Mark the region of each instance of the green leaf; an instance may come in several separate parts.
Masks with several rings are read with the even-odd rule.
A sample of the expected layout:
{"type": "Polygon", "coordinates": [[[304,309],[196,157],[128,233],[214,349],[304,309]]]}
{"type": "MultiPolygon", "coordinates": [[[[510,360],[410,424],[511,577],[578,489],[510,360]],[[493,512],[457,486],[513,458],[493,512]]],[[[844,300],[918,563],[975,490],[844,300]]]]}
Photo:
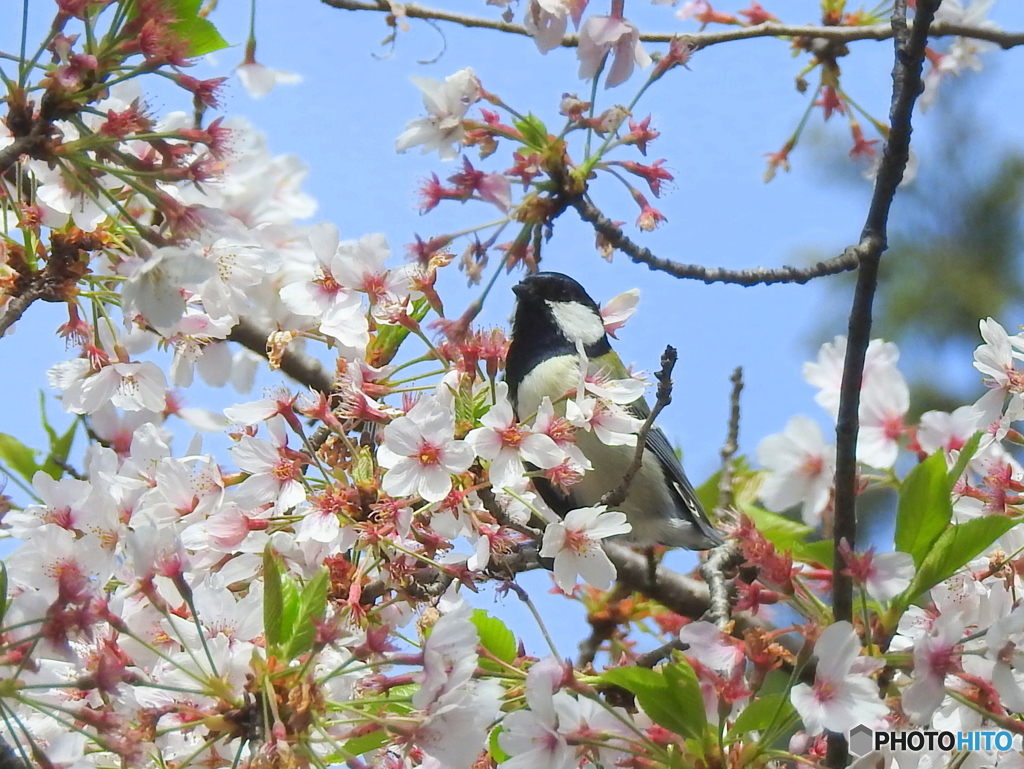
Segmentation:
{"type": "Polygon", "coordinates": [[[280,568],[278,562],[278,557],[271,548],[267,547],[264,552],[263,559],[264,583],[264,630],[267,646],[272,649],[279,647],[283,639],[283,606],[284,602],[280,568]]]}
{"type": "Polygon", "coordinates": [[[14,437],[8,434],[0,433],[0,460],[9,468],[25,479],[31,484],[34,474],[40,469],[35,459],[36,451],[27,447],[14,437]]]}
{"type": "Polygon", "coordinates": [[[494,761],[500,764],[509,759],[510,757],[500,746],[498,739],[499,735],[503,730],[503,726],[497,725],[490,733],[488,740],[488,746],[489,752],[494,761]]]}
{"type": "Polygon", "coordinates": [[[820,540],[810,543],[798,542],[794,544],[792,551],[795,558],[806,563],[819,563],[828,568],[832,568],[834,557],[834,545],[832,541],[828,540],[820,540]]]}
{"type": "Polygon", "coordinates": [[[915,566],[920,567],[933,545],[949,524],[952,516],[951,490],[944,452],[938,451],[914,467],[901,484],[896,520],[895,539],[896,550],[910,554],[914,560],[915,566]]]}
{"type": "Polygon", "coordinates": [[[626,689],[635,695],[638,702],[650,718],[663,727],[675,733],[688,738],[703,739],[707,726],[704,706],[696,676],[688,664],[684,662],[664,665],[661,672],[644,668],[632,667],[615,668],[604,671],[601,676],[603,681],[626,689]]]}
{"type": "Polygon", "coordinates": [[[76,434],[79,422],[75,419],[64,434],[55,438],[51,437],[50,452],[41,469],[57,481],[64,475],[64,466],[67,461],[74,438],[76,434]]]}
{"type": "Polygon", "coordinates": [[[324,567],[303,587],[293,629],[286,651],[285,656],[290,659],[300,656],[312,649],[318,623],[323,620],[326,611],[327,595],[329,584],[329,570],[324,567]]]}
{"type": "Polygon", "coordinates": [[[526,116],[525,118],[513,121],[513,125],[523,135],[525,143],[530,147],[536,149],[544,149],[548,143],[549,132],[543,122],[531,113],[526,116]]]}
{"type": "Polygon", "coordinates": [[[295,581],[287,573],[282,573],[281,578],[282,611],[281,618],[281,625],[282,633],[281,642],[285,655],[296,635],[299,619],[301,604],[300,591],[295,581]]]}
{"type": "Polygon", "coordinates": [[[389,733],[383,729],[376,730],[350,739],[345,742],[343,747],[346,752],[354,756],[359,756],[381,747],[389,741],[389,733]]]}
{"type": "Polygon", "coordinates": [[[202,0],[167,0],[174,12],[177,20],[170,25],[171,29],[181,38],[189,43],[188,53],[189,57],[198,57],[228,47],[228,43],[209,20],[199,15],[202,0]]]}
{"type": "Polygon", "coordinates": [[[794,709],[786,692],[776,692],[761,697],[749,703],[740,714],[732,728],[730,735],[739,735],[752,731],[761,731],[773,724],[783,723],[793,713],[794,709]]]}
{"type": "Polygon", "coordinates": [[[791,550],[796,543],[803,543],[814,530],[809,526],[776,513],[771,512],[756,505],[746,505],[741,508],[742,512],[751,518],[761,533],[780,550],[791,550]]]}
{"type": "MultiPolygon", "coordinates": [[[[515,636],[502,620],[489,615],[486,611],[477,608],[473,613],[471,621],[477,630],[481,645],[490,653],[503,662],[510,663],[514,660],[518,649],[515,636]]],[[[480,666],[486,669],[501,669],[498,665],[490,660],[481,657],[480,666]]]]}
{"type": "Polygon", "coordinates": [[[721,471],[716,471],[713,475],[695,489],[698,500],[705,511],[711,511],[717,506],[719,493],[718,486],[721,476],[721,471]]]}
{"type": "Polygon", "coordinates": [[[968,464],[977,452],[982,436],[982,432],[977,432],[961,449],[954,467],[949,472],[949,487],[951,491],[960,477],[966,469],[968,464]]]}
{"type": "Polygon", "coordinates": [[[960,524],[953,525],[941,534],[923,560],[910,586],[894,603],[902,609],[906,607],[920,595],[953,575],[972,559],[983,552],[1011,528],[1024,519],[995,515],[972,519],[960,524]]]}

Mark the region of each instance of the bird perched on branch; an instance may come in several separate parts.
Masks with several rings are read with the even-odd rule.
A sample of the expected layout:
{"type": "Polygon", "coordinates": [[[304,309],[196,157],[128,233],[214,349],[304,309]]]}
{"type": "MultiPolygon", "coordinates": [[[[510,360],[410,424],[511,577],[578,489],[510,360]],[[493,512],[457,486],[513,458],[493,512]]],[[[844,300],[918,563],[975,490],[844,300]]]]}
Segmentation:
{"type": "MultiPolygon", "coordinates": [[[[577,281],[561,273],[543,272],[530,275],[512,289],[517,297],[511,341],[506,364],[506,379],[517,418],[525,419],[536,413],[546,395],[554,404],[580,386],[581,348],[590,362],[601,368],[613,379],[629,378],[629,373],[609,343],[598,305],[577,281]]],[[[641,546],[657,544],[703,551],[723,543],[722,537],[710,523],[669,442],[660,429],[653,425],[647,435],[641,464],[627,488],[623,503],[612,507],[625,513],[633,529],[628,539],[641,546]]],[[[605,444],[592,432],[581,430],[576,432],[576,445],[594,467],[581,480],[566,490],[539,476],[533,482],[544,501],[560,516],[575,508],[595,506],[620,486],[636,455],[635,446],[605,444]]],[[[629,413],[643,423],[651,412],[642,396],[625,407],[629,413]]]]}

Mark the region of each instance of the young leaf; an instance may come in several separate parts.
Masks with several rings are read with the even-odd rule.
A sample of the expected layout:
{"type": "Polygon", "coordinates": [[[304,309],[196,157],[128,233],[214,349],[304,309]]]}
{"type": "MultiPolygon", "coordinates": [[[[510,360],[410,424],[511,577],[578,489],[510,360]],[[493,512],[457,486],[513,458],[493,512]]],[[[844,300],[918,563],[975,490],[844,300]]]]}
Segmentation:
{"type": "Polygon", "coordinates": [[[494,761],[500,764],[508,760],[510,757],[500,746],[498,738],[504,728],[499,723],[490,733],[488,740],[488,749],[490,754],[494,761]]]}
{"type": "Polygon", "coordinates": [[[736,720],[730,733],[735,737],[751,731],[761,731],[773,724],[784,723],[792,713],[794,709],[786,692],[775,692],[761,697],[749,703],[736,720]]]}
{"type": "Polygon", "coordinates": [[[913,557],[915,566],[919,567],[933,545],[949,524],[952,514],[951,490],[944,452],[938,451],[914,467],[903,481],[900,490],[895,529],[895,547],[897,551],[908,553],[913,557]]]}
{"type": "Polygon", "coordinates": [[[171,29],[182,39],[188,42],[188,56],[197,57],[228,47],[228,43],[220,34],[214,25],[200,14],[202,0],[169,0],[168,2],[175,14],[177,20],[170,24],[171,29]]]}
{"type": "Polygon", "coordinates": [[[71,424],[67,431],[61,436],[52,436],[50,442],[50,452],[41,469],[57,481],[64,475],[64,466],[67,460],[79,423],[76,419],[71,424]]]}
{"type": "Polygon", "coordinates": [[[704,706],[695,675],[687,663],[665,665],[662,672],[636,667],[615,668],[604,671],[601,676],[604,682],[620,686],[634,694],[638,702],[650,718],[663,727],[684,737],[702,739],[707,726],[704,706]]]}
{"type": "MultiPolygon", "coordinates": [[[[481,645],[498,659],[510,663],[515,659],[517,650],[517,643],[514,635],[501,619],[490,616],[485,610],[475,609],[471,621],[477,630],[481,645]]],[[[489,660],[482,658],[480,662],[481,666],[489,669],[499,667],[489,660]]]]}
{"type": "Polygon", "coordinates": [[[950,577],[971,560],[984,551],[1011,528],[1021,522],[1021,518],[1012,518],[996,515],[972,519],[952,526],[941,534],[920,565],[913,581],[904,593],[895,600],[894,604],[904,609],[921,594],[950,577]]]}
{"type": "Polygon", "coordinates": [[[366,734],[351,738],[345,742],[344,747],[345,752],[354,756],[359,756],[382,747],[389,739],[389,733],[385,730],[379,728],[366,734]]]}
{"type": "Polygon", "coordinates": [[[549,133],[546,127],[542,121],[534,115],[528,114],[525,118],[513,121],[514,126],[523,136],[526,144],[533,149],[542,149],[547,145],[549,133]]]}
{"type": "Polygon", "coordinates": [[[982,432],[976,432],[961,449],[954,467],[949,472],[948,482],[951,491],[960,477],[966,469],[968,464],[977,452],[982,436],[982,432]]]}
{"type": "Polygon", "coordinates": [[[9,468],[21,476],[31,484],[34,474],[40,469],[35,460],[36,451],[27,447],[14,437],[4,433],[0,433],[0,460],[9,468]]]}
{"type": "Polygon", "coordinates": [[[268,648],[276,648],[282,643],[283,594],[281,580],[281,574],[276,553],[269,547],[264,551],[263,560],[264,582],[264,632],[268,648]]]}
{"type": "Polygon", "coordinates": [[[291,639],[289,640],[285,656],[292,659],[311,650],[315,638],[317,623],[323,620],[326,611],[327,595],[329,584],[329,570],[324,566],[312,579],[307,582],[302,591],[291,639]]]}
{"type": "Polygon", "coordinates": [[[281,642],[286,654],[297,633],[299,623],[301,598],[297,584],[289,575],[282,573],[281,578],[282,611],[281,618],[281,642]]]}

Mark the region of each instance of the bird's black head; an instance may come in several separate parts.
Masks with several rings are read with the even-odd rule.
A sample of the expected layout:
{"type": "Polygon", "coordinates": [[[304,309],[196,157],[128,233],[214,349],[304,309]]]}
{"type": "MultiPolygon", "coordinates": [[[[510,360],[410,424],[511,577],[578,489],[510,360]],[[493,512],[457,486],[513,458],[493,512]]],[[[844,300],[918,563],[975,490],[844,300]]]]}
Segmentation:
{"type": "Polygon", "coordinates": [[[576,354],[578,342],[582,342],[589,357],[593,358],[610,351],[599,306],[577,281],[564,274],[553,272],[541,272],[529,276],[512,288],[518,299],[513,321],[512,338],[506,365],[506,377],[513,390],[527,373],[541,362],[556,355],[576,354]]]}
{"type": "Polygon", "coordinates": [[[512,289],[518,299],[518,307],[529,306],[538,307],[546,302],[569,303],[579,303],[591,308],[595,313],[599,313],[599,306],[576,280],[564,274],[555,272],[539,272],[526,277],[512,289]]]}

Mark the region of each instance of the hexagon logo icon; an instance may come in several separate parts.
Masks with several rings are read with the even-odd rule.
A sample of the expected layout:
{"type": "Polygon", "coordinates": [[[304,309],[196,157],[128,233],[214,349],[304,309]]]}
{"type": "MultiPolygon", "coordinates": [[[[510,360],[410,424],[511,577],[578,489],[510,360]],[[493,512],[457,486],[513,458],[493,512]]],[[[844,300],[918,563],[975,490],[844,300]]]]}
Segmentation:
{"type": "Polygon", "coordinates": [[[873,730],[862,724],[853,728],[850,732],[848,742],[850,753],[860,756],[867,755],[873,748],[873,730]]]}

